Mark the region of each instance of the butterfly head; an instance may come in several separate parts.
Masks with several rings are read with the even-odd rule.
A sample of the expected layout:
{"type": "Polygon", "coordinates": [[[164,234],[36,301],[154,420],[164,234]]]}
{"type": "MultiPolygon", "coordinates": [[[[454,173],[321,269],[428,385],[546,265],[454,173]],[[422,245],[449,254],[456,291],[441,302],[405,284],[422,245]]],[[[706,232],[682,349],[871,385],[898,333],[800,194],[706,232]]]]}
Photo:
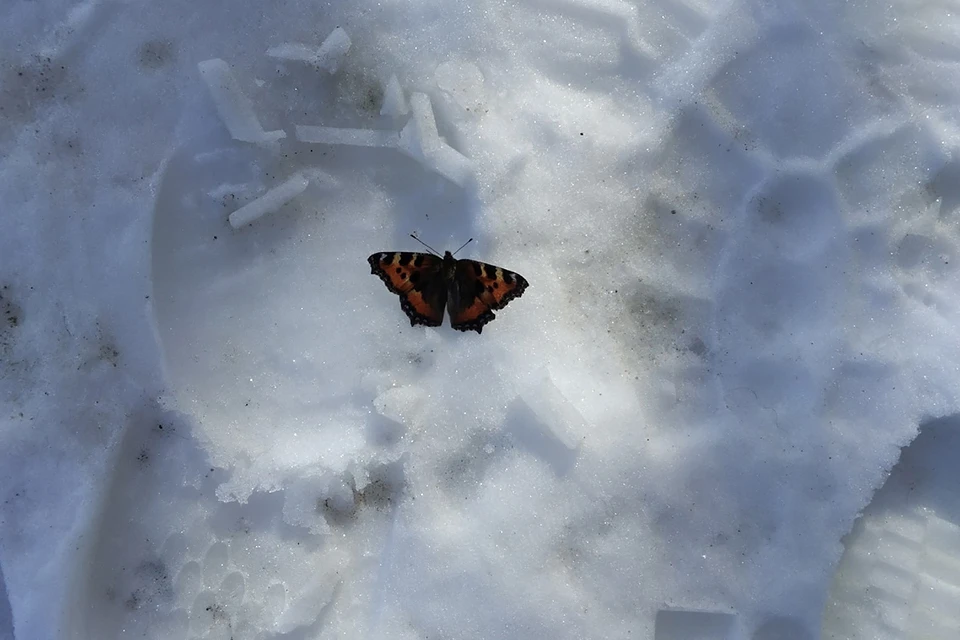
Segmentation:
{"type": "Polygon", "coordinates": [[[442,267],[444,275],[448,280],[452,279],[454,275],[457,261],[449,251],[445,251],[443,258],[443,263],[442,267]]]}

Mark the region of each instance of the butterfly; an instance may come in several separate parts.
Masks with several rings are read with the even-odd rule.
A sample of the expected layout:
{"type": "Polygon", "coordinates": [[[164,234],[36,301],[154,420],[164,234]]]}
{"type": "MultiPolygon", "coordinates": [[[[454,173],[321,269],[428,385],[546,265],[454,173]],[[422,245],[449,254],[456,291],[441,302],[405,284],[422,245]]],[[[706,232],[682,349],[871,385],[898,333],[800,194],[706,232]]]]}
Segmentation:
{"type": "Polygon", "coordinates": [[[464,332],[472,330],[481,333],[483,326],[495,318],[493,311],[501,309],[512,300],[522,295],[528,285],[526,279],[517,273],[492,265],[468,259],[457,259],[447,250],[442,257],[435,254],[415,252],[382,252],[372,254],[368,259],[372,274],[379,276],[390,291],[400,296],[400,305],[413,325],[441,326],[445,309],[449,314],[451,328],[464,332]]]}

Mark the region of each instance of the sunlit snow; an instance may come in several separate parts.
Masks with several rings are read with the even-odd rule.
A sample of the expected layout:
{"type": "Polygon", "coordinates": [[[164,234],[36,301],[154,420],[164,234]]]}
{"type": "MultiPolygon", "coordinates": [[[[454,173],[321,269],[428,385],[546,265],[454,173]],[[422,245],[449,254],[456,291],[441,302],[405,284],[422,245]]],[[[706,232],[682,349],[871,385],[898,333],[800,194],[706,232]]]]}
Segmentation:
{"type": "Polygon", "coordinates": [[[661,0],[251,2],[247,0],[128,2],[6,2],[0,18],[0,640],[201,639],[498,639],[807,640],[818,638],[960,638],[960,475],[952,463],[960,454],[960,22],[951,5],[939,2],[796,2],[661,0]],[[443,253],[475,238],[459,255],[518,271],[531,285],[479,334],[413,326],[366,262],[375,251],[422,251],[411,232],[443,253]]]}

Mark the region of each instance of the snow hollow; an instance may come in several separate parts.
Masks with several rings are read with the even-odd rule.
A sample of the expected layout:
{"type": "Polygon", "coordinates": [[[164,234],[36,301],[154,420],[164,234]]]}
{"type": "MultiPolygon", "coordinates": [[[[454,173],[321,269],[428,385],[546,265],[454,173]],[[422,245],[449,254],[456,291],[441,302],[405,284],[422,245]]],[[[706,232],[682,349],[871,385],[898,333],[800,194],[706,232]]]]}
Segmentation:
{"type": "Polygon", "coordinates": [[[951,461],[960,455],[960,20],[944,2],[626,0],[134,1],[7,2],[0,19],[0,640],[438,638],[472,640],[610,638],[761,640],[960,638],[960,477],[951,461]],[[412,232],[442,253],[475,239],[457,255],[521,273],[531,286],[478,333],[413,325],[366,262],[373,252],[422,251],[412,232]]]}

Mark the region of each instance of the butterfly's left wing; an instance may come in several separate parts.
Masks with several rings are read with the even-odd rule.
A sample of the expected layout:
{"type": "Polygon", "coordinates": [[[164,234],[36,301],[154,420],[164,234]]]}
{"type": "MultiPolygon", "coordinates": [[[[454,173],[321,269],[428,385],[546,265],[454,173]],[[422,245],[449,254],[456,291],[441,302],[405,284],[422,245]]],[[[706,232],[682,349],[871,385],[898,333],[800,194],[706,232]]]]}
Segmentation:
{"type": "Polygon", "coordinates": [[[504,308],[507,303],[523,294],[529,283],[520,274],[492,265],[472,260],[457,260],[454,278],[455,287],[447,304],[452,328],[462,331],[473,330],[481,334],[483,326],[495,318],[492,311],[504,308]]]}
{"type": "Polygon", "coordinates": [[[412,325],[441,326],[448,290],[442,275],[442,259],[433,255],[414,252],[382,252],[373,254],[368,259],[372,273],[380,277],[390,291],[400,296],[401,307],[410,320],[412,325]]]}

